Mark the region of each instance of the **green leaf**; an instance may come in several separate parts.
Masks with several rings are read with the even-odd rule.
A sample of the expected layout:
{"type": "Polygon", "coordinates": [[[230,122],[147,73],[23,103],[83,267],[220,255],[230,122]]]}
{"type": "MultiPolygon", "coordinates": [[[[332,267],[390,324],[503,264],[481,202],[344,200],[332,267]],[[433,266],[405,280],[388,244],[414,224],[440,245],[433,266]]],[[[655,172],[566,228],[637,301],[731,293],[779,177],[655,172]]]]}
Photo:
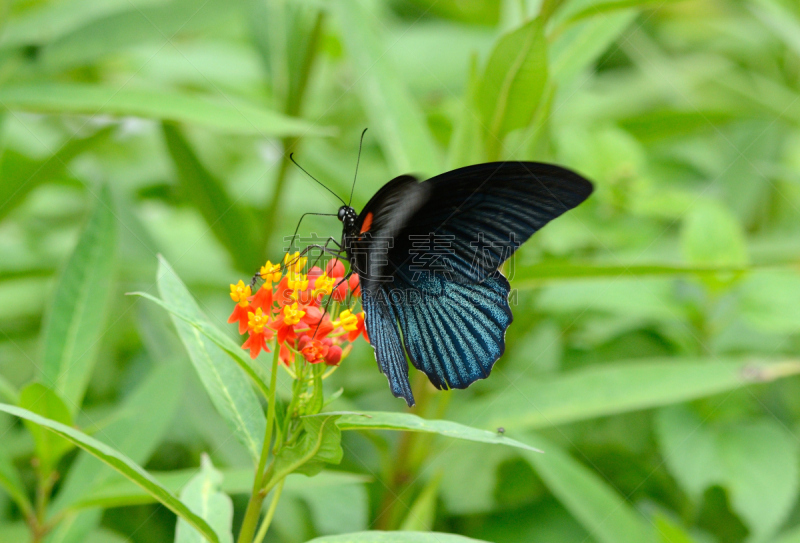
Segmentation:
{"type": "Polygon", "coordinates": [[[620,279],[630,277],[658,277],[711,276],[719,274],[742,274],[753,268],[752,266],[719,265],[697,266],[691,266],[676,264],[616,264],[565,262],[563,263],[543,263],[527,266],[516,266],[513,275],[510,280],[515,288],[523,289],[536,288],[546,283],[562,281],[608,277],[620,279]]]}
{"type": "Polygon", "coordinates": [[[216,327],[205,319],[202,315],[191,316],[182,310],[178,305],[169,303],[144,292],[132,292],[127,295],[139,296],[155,303],[166,310],[171,314],[196,328],[206,337],[227,353],[253,381],[265,397],[269,396],[269,392],[267,384],[268,378],[263,367],[256,364],[243,352],[242,348],[216,327]]]}
{"type": "Polygon", "coordinates": [[[52,155],[43,160],[32,159],[12,149],[5,149],[0,158],[0,176],[3,180],[0,186],[0,221],[19,204],[34,189],[43,183],[50,181],[64,175],[67,167],[75,157],[90,149],[100,142],[105,140],[112,131],[114,127],[107,127],[86,138],[71,138],[52,155]]]}
{"type": "Polygon", "coordinates": [[[44,360],[41,381],[60,395],[72,413],[76,413],[81,404],[102,338],[109,325],[106,319],[106,310],[112,292],[117,246],[116,224],[111,197],[107,187],[103,187],[88,223],[60,278],[53,297],[53,302],[44,329],[44,360]]]}
{"type": "Polygon", "coordinates": [[[210,173],[203,165],[178,127],[170,123],[162,123],[163,133],[184,197],[194,205],[202,215],[211,230],[232,256],[235,263],[240,269],[252,269],[260,260],[260,248],[256,240],[254,218],[233,200],[226,191],[222,182],[210,173]]]}
{"type": "Polygon", "coordinates": [[[18,505],[24,516],[33,513],[33,508],[28,497],[26,489],[20,478],[18,473],[11,460],[6,454],[4,449],[0,446],[0,487],[5,489],[11,497],[18,505]]]}
{"type": "Polygon", "coordinates": [[[121,117],[130,116],[192,124],[230,133],[256,135],[261,137],[306,136],[318,136],[331,135],[330,131],[293,118],[240,101],[229,98],[222,102],[213,101],[205,97],[162,91],[120,89],[95,85],[72,83],[40,83],[38,84],[12,85],[0,87],[0,103],[11,110],[58,114],[109,115],[121,117]]]}
{"type": "Polygon", "coordinates": [[[508,132],[528,125],[539,105],[547,80],[547,44],[540,19],[534,19],[517,29],[501,37],[492,52],[481,80],[477,95],[477,106],[487,133],[487,144],[490,160],[497,160],[502,140],[508,132]]]}
{"type": "MultiPolygon", "coordinates": [[[[254,462],[258,462],[263,443],[266,426],[266,420],[262,408],[254,391],[243,372],[220,347],[203,335],[198,329],[172,315],[172,320],[199,376],[215,407],[250,453],[254,462]]],[[[163,300],[194,320],[206,320],[195,301],[184,284],[163,257],[159,257],[157,280],[159,292],[163,300]]]]}
{"type": "Polygon", "coordinates": [[[569,10],[569,14],[564,16],[569,23],[633,8],[637,8],[644,9],[650,7],[655,9],[659,9],[670,3],[684,1],[682,0],[591,0],[587,1],[573,2],[574,8],[569,10]]]}
{"type": "Polygon", "coordinates": [[[271,482],[276,483],[291,473],[296,472],[311,476],[318,474],[323,468],[325,464],[340,464],[343,455],[340,430],[336,424],[337,415],[326,414],[312,417],[303,417],[302,422],[304,433],[298,442],[292,446],[281,449],[275,460],[274,471],[271,482]]]}
{"type": "MultiPolygon", "coordinates": [[[[75,508],[101,507],[106,508],[154,503],[156,499],[132,482],[122,477],[102,485],[87,494],[78,502],[70,507],[75,508]]],[[[362,485],[370,480],[366,476],[342,472],[324,471],[312,478],[301,476],[288,476],[282,492],[286,495],[305,496],[327,489],[336,489],[346,486],[362,485]]],[[[221,490],[228,494],[248,494],[252,491],[253,481],[253,470],[249,468],[232,468],[220,470],[222,474],[221,490]]],[[[151,472],[151,475],[173,494],[177,494],[190,480],[198,475],[198,469],[187,469],[164,472],[151,472]]]]}
{"type": "Polygon", "coordinates": [[[424,174],[435,174],[440,172],[441,161],[436,152],[436,146],[421,110],[392,68],[387,53],[388,48],[375,33],[376,24],[361,0],[343,0],[332,3],[330,7],[336,14],[341,31],[341,37],[355,69],[356,89],[360,96],[367,113],[370,128],[374,128],[394,172],[418,172],[424,174]]]}
{"type": "Polygon", "coordinates": [[[421,432],[438,434],[443,436],[470,441],[505,445],[537,452],[542,452],[537,449],[496,432],[473,428],[458,423],[445,420],[427,420],[409,413],[383,412],[362,412],[364,413],[343,414],[336,424],[343,430],[361,430],[372,429],[421,432]]]}
{"type": "Polygon", "coordinates": [[[688,215],[684,223],[681,238],[684,256],[689,264],[704,266],[742,266],[747,264],[748,260],[745,238],[743,230],[736,217],[724,207],[716,202],[703,202],[694,206],[688,215]]]}
{"type": "Polygon", "coordinates": [[[142,468],[126,456],[105,444],[79,431],[57,422],[46,419],[24,409],[5,404],[0,404],[0,410],[10,414],[38,424],[67,439],[91,454],[139,485],[163,505],[187,521],[210,541],[214,543],[219,543],[217,536],[207,523],[188,509],[185,505],[142,468]]]}
{"type": "Polygon", "coordinates": [[[657,419],[657,427],[664,458],[670,472],[691,497],[698,503],[702,500],[703,493],[708,487],[718,484],[727,490],[731,506],[748,526],[754,540],[764,541],[774,534],[788,515],[795,500],[800,482],[796,460],[798,448],[795,438],[779,423],[769,419],[716,425],[708,424],[684,405],[661,410],[657,419]]]}
{"type": "MultiPolygon", "coordinates": [[[[67,426],[73,426],[72,416],[68,408],[58,395],[46,386],[35,382],[28,385],[21,391],[19,406],[45,418],[56,421],[67,426]]],[[[58,436],[38,425],[25,420],[25,424],[34,439],[37,456],[40,462],[40,468],[43,474],[47,475],[55,466],[60,458],[74,446],[69,441],[58,436]]]]}
{"type": "Polygon", "coordinates": [[[644,543],[653,540],[652,533],[647,524],[615,490],[611,488],[595,473],[575,460],[568,454],[538,435],[534,440],[546,453],[542,454],[525,453],[525,456],[552,493],[593,536],[600,543],[644,543]]]}
{"type": "MultiPolygon", "coordinates": [[[[113,444],[114,448],[138,464],[145,464],[163,438],[170,426],[182,395],[184,374],[183,368],[175,363],[159,365],[148,374],[139,385],[119,402],[115,410],[110,413],[107,423],[93,432],[93,437],[113,444]]],[[[119,477],[117,473],[105,466],[90,454],[82,452],[73,463],[51,507],[53,512],[58,512],[80,501],[96,487],[110,482],[119,477]]],[[[98,522],[80,521],[80,525],[86,524],[87,529],[93,528],[98,522]]]]}
{"type": "MultiPolygon", "coordinates": [[[[220,543],[228,543],[233,541],[232,529],[233,505],[231,498],[220,490],[223,479],[222,473],[215,469],[208,455],[203,454],[201,458],[201,470],[184,488],[180,495],[181,500],[191,511],[205,520],[218,535],[220,543]]],[[[179,518],[176,529],[175,543],[204,543],[203,537],[182,518],[179,518]]]]}
{"type": "Polygon", "coordinates": [[[458,418],[484,428],[502,428],[517,430],[550,427],[587,419],[678,403],[719,393],[800,373],[800,361],[769,362],[697,359],[656,359],[594,367],[570,372],[550,378],[524,381],[519,379],[513,388],[478,399],[471,399],[469,405],[458,410],[458,418]]]}
{"type": "Polygon", "coordinates": [[[550,68],[551,78],[561,87],[569,85],[617,40],[636,18],[637,13],[634,9],[590,19],[571,26],[561,33],[557,37],[550,46],[550,68]]]}
{"type": "Polygon", "coordinates": [[[459,535],[436,532],[416,532],[406,531],[394,532],[368,531],[348,534],[325,536],[308,541],[307,543],[467,543],[471,542],[476,543],[487,543],[480,540],[474,539],[459,535]]]}

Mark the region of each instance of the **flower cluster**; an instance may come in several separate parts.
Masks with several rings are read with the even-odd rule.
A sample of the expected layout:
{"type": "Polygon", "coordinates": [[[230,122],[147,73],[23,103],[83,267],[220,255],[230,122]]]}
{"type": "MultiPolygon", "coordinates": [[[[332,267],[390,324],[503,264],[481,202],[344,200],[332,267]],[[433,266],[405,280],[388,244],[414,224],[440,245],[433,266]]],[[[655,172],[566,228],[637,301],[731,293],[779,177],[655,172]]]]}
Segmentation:
{"type": "Polygon", "coordinates": [[[257,275],[263,282],[256,292],[242,281],[230,285],[230,295],[236,305],[229,319],[231,323],[237,322],[240,334],[248,333],[248,337],[242,347],[250,351],[251,358],[255,359],[262,350],[269,352],[267,342],[275,338],[280,350],[279,357],[288,368],[298,355],[312,364],[321,363],[335,367],[350,350],[350,344],[362,335],[368,341],[363,312],[353,313],[349,307],[340,311],[338,320],[331,320],[330,314],[338,311],[341,304],[361,294],[356,273],[345,281],[345,266],[338,260],[330,261],[324,271],[315,266],[304,272],[308,260],[297,253],[285,255],[282,265],[266,262],[257,275]]]}

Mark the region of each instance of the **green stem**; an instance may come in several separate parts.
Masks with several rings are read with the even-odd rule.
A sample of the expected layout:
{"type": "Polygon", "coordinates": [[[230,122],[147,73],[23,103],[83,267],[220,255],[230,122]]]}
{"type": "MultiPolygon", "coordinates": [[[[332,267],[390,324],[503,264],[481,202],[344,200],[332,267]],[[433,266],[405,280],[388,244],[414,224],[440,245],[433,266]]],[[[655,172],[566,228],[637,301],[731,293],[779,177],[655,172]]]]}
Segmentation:
{"type": "Polygon", "coordinates": [[[275,406],[279,352],[279,345],[275,344],[270,380],[268,404],[267,421],[264,442],[255,475],[252,492],[238,538],[238,543],[250,543],[253,539],[260,513],[264,497],[261,491],[262,481],[270,448],[275,417],[275,406]]]}
{"type": "Polygon", "coordinates": [[[276,488],[271,501],[269,508],[256,536],[254,543],[261,543],[265,536],[273,518],[283,487],[285,481],[284,477],[280,482],[276,488]]]}

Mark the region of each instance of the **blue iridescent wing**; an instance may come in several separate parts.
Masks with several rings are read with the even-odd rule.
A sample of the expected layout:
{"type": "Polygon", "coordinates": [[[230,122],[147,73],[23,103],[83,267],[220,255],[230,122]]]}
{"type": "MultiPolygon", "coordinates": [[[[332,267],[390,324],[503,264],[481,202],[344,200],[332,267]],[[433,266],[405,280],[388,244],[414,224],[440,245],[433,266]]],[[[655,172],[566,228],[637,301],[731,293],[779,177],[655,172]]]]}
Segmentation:
{"type": "Polygon", "coordinates": [[[436,274],[418,278],[413,283],[398,279],[392,292],[391,305],[397,317],[406,351],[414,366],[425,373],[433,385],[440,389],[465,388],[477,380],[488,377],[494,364],[502,355],[505,349],[505,333],[512,320],[512,314],[508,303],[509,283],[499,272],[495,272],[480,282],[466,283],[453,281],[436,274]]]}
{"type": "Polygon", "coordinates": [[[383,289],[377,289],[371,293],[364,291],[362,295],[362,307],[365,313],[365,322],[370,341],[373,347],[380,371],[387,377],[393,396],[404,398],[409,406],[415,405],[408,377],[408,366],[398,330],[396,317],[388,302],[389,298],[383,294],[383,289]]]}
{"type": "Polygon", "coordinates": [[[488,377],[494,364],[505,351],[505,331],[513,320],[508,301],[509,283],[498,271],[481,281],[470,284],[448,280],[444,277],[433,275],[410,282],[398,277],[391,283],[386,283],[371,293],[362,293],[362,302],[366,315],[367,330],[381,371],[387,376],[392,394],[405,399],[409,406],[415,405],[409,382],[406,353],[415,367],[427,375],[432,384],[441,389],[466,388],[476,380],[488,377]]]}

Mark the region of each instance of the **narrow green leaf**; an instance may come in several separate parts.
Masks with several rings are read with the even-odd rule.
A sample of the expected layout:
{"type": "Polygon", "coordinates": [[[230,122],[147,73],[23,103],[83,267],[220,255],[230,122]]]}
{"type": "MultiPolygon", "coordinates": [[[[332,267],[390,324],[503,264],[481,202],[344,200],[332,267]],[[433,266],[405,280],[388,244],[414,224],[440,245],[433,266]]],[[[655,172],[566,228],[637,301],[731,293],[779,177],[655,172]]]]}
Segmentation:
{"type": "Polygon", "coordinates": [[[697,359],[693,360],[657,359],[596,367],[570,372],[551,378],[539,380],[517,381],[513,388],[472,401],[458,410],[458,418],[484,428],[503,427],[516,430],[549,427],[587,419],[684,402],[753,384],[761,383],[800,373],[800,361],[773,362],[697,359]]]}
{"type": "MultiPolygon", "coordinates": [[[[160,443],[171,424],[182,394],[184,373],[182,367],[174,363],[160,365],[150,372],[139,385],[120,402],[109,417],[109,422],[95,431],[93,438],[114,444],[114,448],[138,464],[145,464],[160,443]]],[[[116,478],[117,474],[88,453],[82,452],[72,464],[60,489],[50,508],[52,512],[58,512],[80,500],[94,488],[116,478]]],[[[93,523],[83,519],[78,524],[90,531],[99,521],[93,523]]]]}
{"type": "Polygon", "coordinates": [[[337,415],[326,414],[312,417],[306,417],[302,419],[304,434],[295,445],[281,449],[275,460],[274,474],[271,479],[271,483],[276,483],[291,473],[296,472],[312,476],[320,472],[323,468],[325,463],[332,464],[340,464],[343,454],[340,430],[336,424],[337,415]]]}
{"type": "Polygon", "coordinates": [[[343,414],[336,424],[343,430],[364,430],[368,429],[383,430],[408,431],[432,433],[458,439],[511,446],[535,452],[542,452],[537,449],[496,432],[473,428],[458,423],[445,420],[427,420],[409,413],[383,412],[364,412],[352,414],[343,414]]]}
{"type": "Polygon", "coordinates": [[[40,113],[129,116],[193,124],[230,133],[257,135],[263,137],[304,136],[322,136],[331,134],[330,130],[320,128],[301,120],[292,118],[240,101],[216,102],[204,97],[161,91],[123,89],[76,83],[41,83],[0,87],[0,101],[7,109],[40,113]]]}
{"type": "MultiPolygon", "coordinates": [[[[123,478],[118,478],[94,489],[70,507],[76,509],[81,508],[98,507],[109,508],[154,503],[156,499],[132,482],[123,478]]],[[[312,478],[298,475],[287,477],[283,492],[288,495],[304,495],[318,491],[324,488],[336,488],[344,486],[361,485],[371,480],[367,476],[335,471],[324,471],[312,478]]],[[[223,478],[221,490],[229,495],[251,493],[253,484],[253,470],[249,468],[220,469],[223,478]]],[[[151,472],[151,475],[173,494],[177,494],[199,472],[195,469],[188,469],[165,472],[151,472]]]]}
{"type": "Polygon", "coordinates": [[[257,265],[260,259],[260,248],[256,240],[254,218],[228,195],[221,181],[211,174],[203,165],[178,127],[170,123],[162,123],[162,130],[184,197],[194,205],[202,215],[211,230],[232,256],[235,263],[241,269],[251,269],[257,265]]]}
{"type": "Polygon", "coordinates": [[[546,452],[542,454],[525,453],[525,456],[552,493],[593,536],[600,543],[645,543],[653,540],[653,534],[643,518],[638,515],[622,496],[609,486],[595,473],[575,460],[554,444],[536,435],[533,440],[546,452]]]}
{"type": "Polygon", "coordinates": [[[330,7],[336,13],[345,47],[355,69],[356,88],[360,95],[368,116],[370,128],[374,127],[382,147],[390,162],[392,169],[398,173],[413,172],[432,175],[440,172],[441,161],[436,152],[436,145],[428,128],[422,112],[391,66],[387,53],[389,48],[375,33],[376,25],[361,0],[343,0],[332,3],[330,7]]]}
{"type": "Polygon", "coordinates": [[[105,140],[112,131],[114,127],[107,127],[85,138],[72,138],[59,148],[57,152],[45,159],[39,160],[29,158],[11,149],[5,149],[0,158],[0,177],[3,181],[0,185],[0,221],[20,203],[24,200],[25,196],[41,184],[62,176],[72,159],[93,147],[98,143],[105,140]]]}
{"type": "Polygon", "coordinates": [[[679,2],[685,0],[594,0],[590,2],[575,2],[576,6],[580,6],[577,10],[572,11],[566,16],[567,22],[571,23],[586,19],[633,8],[645,9],[651,7],[657,9],[661,8],[673,2],[679,2]]]}
{"type": "Polygon", "coordinates": [[[217,536],[208,524],[204,520],[193,513],[178,499],[142,468],[126,456],[113,449],[107,445],[79,431],[57,422],[46,419],[27,410],[6,404],[0,404],[0,411],[28,420],[49,429],[56,434],[69,440],[79,447],[85,450],[140,486],[162,504],[176,514],[183,518],[199,531],[210,541],[214,543],[219,543],[217,536]]]}
{"type": "Polygon", "coordinates": [[[53,303],[44,328],[44,360],[41,381],[60,395],[72,413],[76,413],[81,404],[102,338],[108,325],[105,316],[112,289],[117,247],[116,224],[111,197],[108,188],[104,187],[101,191],[90,219],[60,278],[53,297],[53,303]]]}
{"type": "MultiPolygon", "coordinates": [[[[233,505],[231,498],[224,493],[220,491],[223,479],[222,473],[215,469],[208,455],[203,454],[201,458],[201,471],[189,481],[180,494],[181,501],[194,513],[204,519],[218,535],[220,543],[228,543],[233,541],[232,529],[233,505]]],[[[175,543],[205,543],[203,537],[182,518],[178,518],[175,539],[175,543]]]]}
{"type": "Polygon", "coordinates": [[[483,541],[459,535],[436,532],[418,532],[404,531],[394,532],[368,531],[348,534],[335,535],[319,537],[309,541],[306,543],[470,543],[488,543],[483,541]]]}
{"type": "Polygon", "coordinates": [[[659,277],[710,276],[721,274],[742,274],[753,268],[753,266],[719,265],[696,266],[676,264],[641,264],[619,265],[571,262],[572,263],[544,263],[528,266],[517,266],[510,279],[514,287],[519,289],[536,288],[546,283],[558,281],[607,277],[617,278],[636,277],[659,277]]]}
{"type": "Polygon", "coordinates": [[[196,328],[206,337],[227,353],[252,380],[266,398],[268,394],[268,387],[269,375],[265,374],[265,369],[255,363],[243,352],[242,348],[221,331],[203,317],[197,315],[191,316],[185,312],[175,304],[170,304],[145,292],[133,292],[128,294],[142,297],[155,303],[166,310],[171,314],[196,328]]]}
{"type": "MultiPolygon", "coordinates": [[[[63,401],[54,391],[39,383],[34,382],[26,386],[20,393],[19,406],[48,419],[56,421],[67,426],[73,426],[71,413],[63,401]]],[[[45,475],[49,474],[61,457],[72,448],[72,444],[68,441],[37,425],[25,420],[25,424],[34,439],[37,456],[40,462],[40,469],[45,475]]]]}
{"type": "Polygon", "coordinates": [[[25,487],[20,478],[18,473],[11,460],[6,454],[4,449],[0,446],[0,487],[6,490],[11,498],[15,501],[24,515],[32,514],[33,508],[28,497],[25,487]]]}
{"type": "MultiPolygon", "coordinates": [[[[213,404],[251,454],[254,462],[258,462],[263,442],[266,425],[266,420],[262,408],[254,391],[241,369],[213,342],[205,337],[198,329],[172,315],[172,320],[209,395],[213,404]]],[[[196,320],[206,320],[197,304],[184,284],[163,257],[159,257],[157,280],[160,295],[165,302],[176,307],[178,311],[196,320]]]]}
{"type": "Polygon", "coordinates": [[[477,106],[480,112],[487,135],[487,146],[490,150],[489,160],[497,159],[502,138],[510,131],[527,126],[533,117],[543,94],[547,80],[547,44],[540,19],[534,19],[517,29],[501,37],[492,52],[481,80],[477,95],[477,106]]]}

